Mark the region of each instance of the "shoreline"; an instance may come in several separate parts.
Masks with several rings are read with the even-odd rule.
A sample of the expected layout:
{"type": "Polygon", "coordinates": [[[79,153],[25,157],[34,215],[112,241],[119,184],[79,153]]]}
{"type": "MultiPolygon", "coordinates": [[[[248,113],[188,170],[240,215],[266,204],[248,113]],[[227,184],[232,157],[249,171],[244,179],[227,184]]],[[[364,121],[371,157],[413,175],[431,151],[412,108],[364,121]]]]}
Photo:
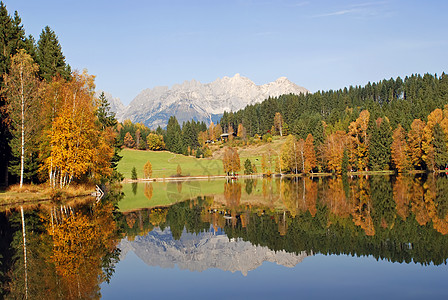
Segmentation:
{"type": "MultiPolygon", "coordinates": [[[[308,177],[312,178],[319,177],[341,177],[344,175],[332,173],[323,172],[325,173],[318,173],[284,174],[272,174],[268,176],[264,174],[240,175],[231,176],[223,175],[217,175],[177,176],[166,177],[146,178],[131,179],[127,178],[123,179],[122,183],[154,182],[176,181],[199,180],[231,179],[245,179],[268,178],[285,178],[308,177]]],[[[408,171],[404,173],[398,173],[393,170],[385,170],[381,171],[365,171],[347,172],[347,176],[366,176],[385,175],[389,176],[394,175],[412,175],[430,173],[436,174],[443,173],[447,173],[448,175],[448,170],[427,171],[425,170],[414,170],[408,171]]]]}

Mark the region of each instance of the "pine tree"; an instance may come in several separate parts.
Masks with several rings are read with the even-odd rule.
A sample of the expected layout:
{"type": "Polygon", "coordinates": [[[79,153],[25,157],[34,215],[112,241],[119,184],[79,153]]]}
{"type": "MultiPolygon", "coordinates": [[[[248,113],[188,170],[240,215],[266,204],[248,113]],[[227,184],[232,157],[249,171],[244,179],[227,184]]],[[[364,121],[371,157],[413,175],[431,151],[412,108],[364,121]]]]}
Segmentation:
{"type": "Polygon", "coordinates": [[[98,107],[96,111],[96,115],[100,124],[101,131],[105,134],[109,134],[108,138],[114,141],[110,141],[114,148],[114,154],[111,160],[110,165],[113,170],[112,180],[118,180],[123,176],[117,171],[118,163],[122,158],[119,154],[122,148],[122,145],[117,135],[116,130],[118,123],[115,117],[115,113],[111,111],[110,105],[103,91],[98,98],[98,107]]]}
{"type": "Polygon", "coordinates": [[[65,57],[62,52],[62,48],[54,31],[50,29],[47,25],[41,32],[39,40],[37,44],[37,59],[40,69],[40,76],[48,82],[52,80],[56,76],[59,74],[63,79],[69,80],[70,78],[71,70],[70,66],[66,64],[65,57]]]}
{"type": "Polygon", "coordinates": [[[131,171],[131,179],[133,180],[137,180],[138,178],[137,171],[135,167],[136,166],[134,166],[131,171]]]}
{"type": "Polygon", "coordinates": [[[370,131],[369,150],[369,165],[371,170],[388,170],[391,160],[391,146],[392,142],[391,129],[389,123],[387,119],[378,118],[376,122],[373,122],[373,127],[370,131]]]}
{"type": "Polygon", "coordinates": [[[115,117],[115,112],[111,111],[110,104],[107,99],[103,91],[99,96],[98,101],[98,108],[96,112],[96,115],[100,123],[103,130],[107,128],[108,127],[115,127],[118,123],[115,117]]]}
{"type": "Polygon", "coordinates": [[[181,130],[180,126],[175,116],[171,116],[168,121],[166,133],[166,137],[164,137],[165,142],[167,150],[168,150],[175,153],[182,153],[183,147],[182,139],[181,130]]]}
{"type": "Polygon", "coordinates": [[[252,161],[251,163],[250,159],[246,159],[244,165],[244,174],[246,175],[250,175],[254,173],[253,167],[252,165],[252,161]]]}

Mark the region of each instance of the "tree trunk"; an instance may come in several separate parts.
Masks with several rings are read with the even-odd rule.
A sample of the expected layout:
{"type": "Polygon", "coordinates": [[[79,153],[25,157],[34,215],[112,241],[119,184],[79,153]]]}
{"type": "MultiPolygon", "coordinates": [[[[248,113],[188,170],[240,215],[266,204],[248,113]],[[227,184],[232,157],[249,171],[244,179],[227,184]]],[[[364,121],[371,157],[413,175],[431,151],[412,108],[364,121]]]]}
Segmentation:
{"type": "Polygon", "coordinates": [[[25,144],[25,102],[24,93],[23,72],[23,66],[22,64],[20,71],[21,92],[21,151],[20,182],[20,187],[21,189],[23,185],[24,165],[24,160],[25,150],[24,152],[25,144]]]}
{"type": "Polygon", "coordinates": [[[26,242],[25,223],[23,208],[23,206],[21,206],[21,215],[22,225],[23,241],[24,261],[24,271],[25,277],[24,275],[25,287],[25,299],[28,299],[28,285],[27,266],[27,255],[26,242]]]}

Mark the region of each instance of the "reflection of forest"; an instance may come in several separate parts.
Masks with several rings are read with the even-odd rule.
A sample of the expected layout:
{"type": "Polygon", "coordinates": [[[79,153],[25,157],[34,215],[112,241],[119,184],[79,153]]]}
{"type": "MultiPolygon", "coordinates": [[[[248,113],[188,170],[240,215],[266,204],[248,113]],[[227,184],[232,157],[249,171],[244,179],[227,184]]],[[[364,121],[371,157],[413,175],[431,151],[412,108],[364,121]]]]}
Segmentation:
{"type": "Polygon", "coordinates": [[[448,254],[448,180],[445,176],[432,176],[427,177],[399,177],[375,176],[368,178],[320,178],[315,180],[308,178],[289,180],[272,179],[260,181],[228,182],[224,183],[224,196],[200,197],[163,208],[155,208],[125,213],[118,224],[131,240],[138,235],[144,235],[155,227],[165,228],[169,226],[175,239],[179,239],[184,229],[188,232],[193,233],[208,231],[211,227],[224,229],[229,238],[241,238],[254,244],[268,247],[272,249],[298,253],[305,251],[309,253],[368,255],[396,262],[414,262],[424,264],[432,263],[439,264],[446,262],[448,254]],[[253,197],[256,186],[262,191],[261,196],[253,197]]]}
{"type": "Polygon", "coordinates": [[[99,286],[101,282],[110,280],[114,269],[114,265],[118,260],[119,252],[117,248],[118,236],[113,214],[116,201],[110,201],[110,197],[98,203],[93,203],[91,198],[64,204],[47,204],[34,207],[25,207],[22,219],[21,209],[9,211],[1,214],[1,242],[0,255],[3,261],[0,267],[1,287],[1,293],[5,298],[36,299],[88,299],[101,297],[99,286]]]}

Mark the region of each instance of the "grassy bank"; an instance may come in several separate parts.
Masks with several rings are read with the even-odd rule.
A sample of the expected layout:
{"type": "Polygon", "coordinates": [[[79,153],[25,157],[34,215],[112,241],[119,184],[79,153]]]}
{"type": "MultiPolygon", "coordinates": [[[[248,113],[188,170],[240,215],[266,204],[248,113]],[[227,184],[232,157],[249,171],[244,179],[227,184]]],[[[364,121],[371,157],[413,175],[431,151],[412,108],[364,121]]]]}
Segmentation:
{"type": "Polygon", "coordinates": [[[10,186],[5,190],[0,192],[0,205],[5,205],[24,204],[32,202],[36,202],[40,201],[58,199],[66,199],[74,197],[84,196],[89,195],[95,190],[95,187],[90,185],[71,185],[70,187],[62,189],[54,189],[50,188],[47,184],[42,184],[40,185],[25,185],[21,188],[17,185],[10,186]]]}

